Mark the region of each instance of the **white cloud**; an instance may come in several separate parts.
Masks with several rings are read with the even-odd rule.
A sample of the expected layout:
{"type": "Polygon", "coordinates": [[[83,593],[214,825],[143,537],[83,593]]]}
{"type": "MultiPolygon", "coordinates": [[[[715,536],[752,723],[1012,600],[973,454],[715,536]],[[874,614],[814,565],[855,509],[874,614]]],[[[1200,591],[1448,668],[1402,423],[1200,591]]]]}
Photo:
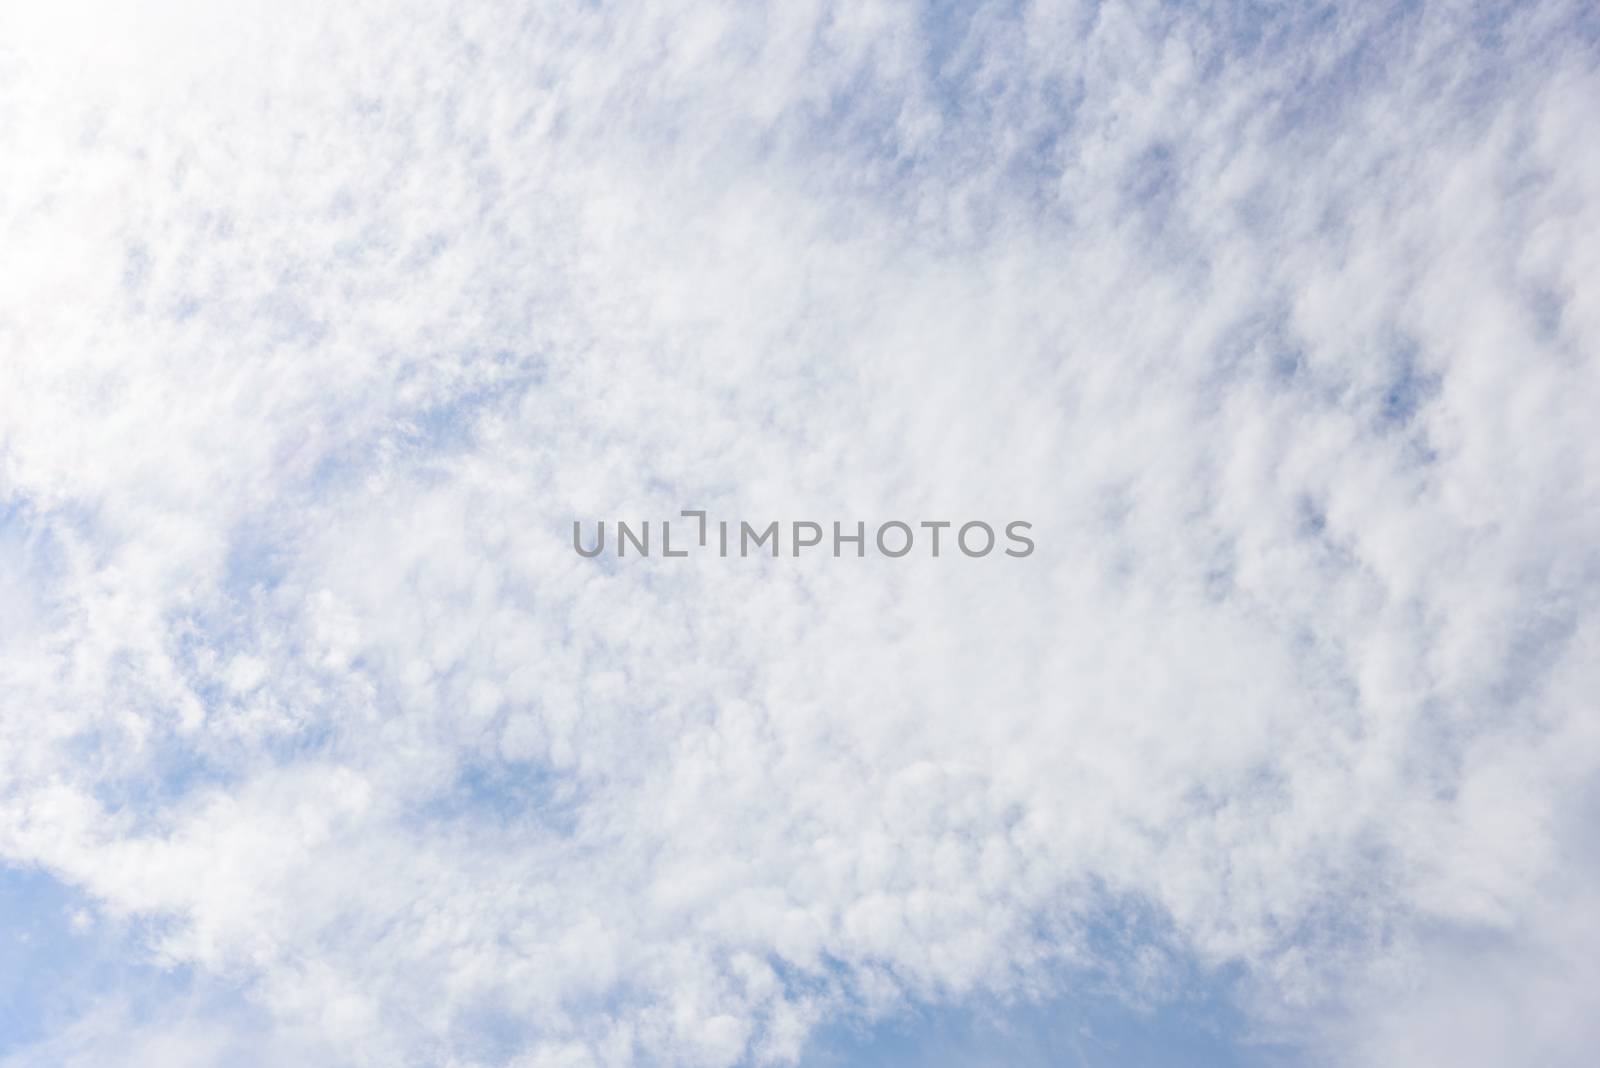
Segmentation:
{"type": "MultiPolygon", "coordinates": [[[[251,8],[248,38],[208,10],[138,25],[16,26],[0,112],[17,165],[0,186],[0,530],[1,854],[81,886],[106,913],[150,922],[149,951],[245,991],[285,1051],[305,1042],[363,1063],[726,1063],[794,1059],[818,1022],[1107,974],[1129,999],[1163,996],[1167,953],[1244,969],[1251,1020],[1348,1051],[1437,1049],[1437,1019],[1497,999],[1491,967],[1552,991],[1509,1007],[1494,1050],[1574,1051],[1593,1038],[1560,1001],[1584,980],[1562,937],[1587,938],[1572,858],[1594,852],[1574,808],[1594,773],[1597,488],[1594,267],[1600,162],[1582,135],[1597,76],[1576,9],[1197,13],[1121,4],[925,16],[891,5],[593,9],[490,4],[285,14],[251,8]],[[573,518],[667,518],[697,506],[729,519],[1031,519],[1040,549],[1029,559],[582,561],[568,547],[573,518]],[[1120,909],[1161,916],[1160,930],[1109,950],[1092,927],[1120,909]]],[[[173,1042],[222,1042],[233,1024],[173,1020],[173,1042]]]]}

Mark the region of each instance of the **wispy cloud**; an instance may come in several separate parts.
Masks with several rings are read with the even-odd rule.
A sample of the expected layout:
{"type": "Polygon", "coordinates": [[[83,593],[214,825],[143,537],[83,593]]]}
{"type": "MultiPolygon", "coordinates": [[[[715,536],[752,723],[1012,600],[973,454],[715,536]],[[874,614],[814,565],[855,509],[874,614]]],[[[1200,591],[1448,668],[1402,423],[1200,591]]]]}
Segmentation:
{"type": "Polygon", "coordinates": [[[1600,364],[1600,153],[1588,128],[1600,87],[1594,17],[1577,4],[1271,7],[1080,4],[211,5],[13,7],[0,25],[0,859],[60,886],[63,947],[75,914],[112,970],[61,970],[72,1008],[43,1029],[0,1026],[12,1062],[458,1064],[794,1063],[850,1028],[984,1006],[1121,1006],[1158,1029],[1191,1004],[1235,1053],[1373,1062],[1582,1063],[1594,1044],[1593,804],[1600,683],[1600,364]],[[1031,520],[1039,549],[1030,559],[580,559],[569,546],[573,518],[673,516],[686,507],[728,516],[1031,520]]]}

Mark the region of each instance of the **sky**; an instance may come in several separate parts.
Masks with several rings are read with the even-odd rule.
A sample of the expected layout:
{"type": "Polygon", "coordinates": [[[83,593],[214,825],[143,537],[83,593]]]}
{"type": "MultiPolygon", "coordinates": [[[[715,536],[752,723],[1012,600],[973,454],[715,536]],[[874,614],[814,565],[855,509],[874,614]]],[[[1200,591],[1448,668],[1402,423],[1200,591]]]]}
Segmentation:
{"type": "Polygon", "coordinates": [[[668,3],[67,1],[0,6],[0,1068],[765,1066],[1592,1065],[1600,1044],[1600,136],[1600,16],[1586,3],[668,3]],[[572,525],[675,520],[688,508],[731,523],[1030,522],[1029,556],[909,553],[580,557],[572,525]]]}

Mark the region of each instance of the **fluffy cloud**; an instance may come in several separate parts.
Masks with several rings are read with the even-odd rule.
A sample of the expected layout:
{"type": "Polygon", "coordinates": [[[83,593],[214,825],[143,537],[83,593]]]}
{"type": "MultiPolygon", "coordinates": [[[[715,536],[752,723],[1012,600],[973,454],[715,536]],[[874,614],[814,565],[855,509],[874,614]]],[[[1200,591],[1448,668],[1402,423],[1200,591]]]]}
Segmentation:
{"type": "Polygon", "coordinates": [[[1600,446],[1596,446],[1600,152],[1585,135],[1599,87],[1592,20],[1575,6],[1169,10],[1153,4],[672,6],[208,6],[161,3],[139,17],[91,5],[3,15],[0,319],[0,856],[76,887],[145,960],[191,969],[242,1000],[169,1007],[135,1028],[114,1001],[62,1028],[18,1063],[208,1063],[249,1040],[262,1062],[539,1064],[792,1063],[818,1026],[927,1005],[1105,990],[1144,1005],[1226,973],[1255,1034],[1338,1060],[1527,1059],[1576,1064],[1593,1044],[1592,796],[1600,683],[1600,446]],[[1030,519],[1032,558],[583,559],[570,550],[572,519],[668,519],[687,507],[735,520],[1030,519]]]}

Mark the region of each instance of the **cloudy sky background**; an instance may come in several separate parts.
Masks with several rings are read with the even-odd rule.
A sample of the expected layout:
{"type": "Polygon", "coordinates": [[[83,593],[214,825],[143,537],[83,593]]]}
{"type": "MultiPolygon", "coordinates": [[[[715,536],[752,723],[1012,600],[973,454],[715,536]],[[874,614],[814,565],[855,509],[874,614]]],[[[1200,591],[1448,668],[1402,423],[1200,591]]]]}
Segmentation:
{"type": "Polygon", "coordinates": [[[1591,1064],[1600,1042],[1600,711],[1600,21],[1587,4],[663,4],[71,2],[0,7],[0,1065],[666,1065],[1591,1064]],[[1030,519],[1039,550],[1030,558],[580,560],[569,547],[573,518],[667,518],[688,507],[735,519],[1030,519]]]}

